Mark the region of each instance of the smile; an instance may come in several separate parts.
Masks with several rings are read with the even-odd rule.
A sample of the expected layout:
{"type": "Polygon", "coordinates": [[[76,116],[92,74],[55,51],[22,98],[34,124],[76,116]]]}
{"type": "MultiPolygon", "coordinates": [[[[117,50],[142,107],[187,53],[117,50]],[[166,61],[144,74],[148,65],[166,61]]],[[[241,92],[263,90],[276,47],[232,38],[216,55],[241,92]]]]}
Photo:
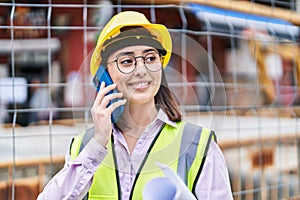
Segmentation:
{"type": "Polygon", "coordinates": [[[128,84],[136,89],[140,89],[147,88],[150,84],[152,82],[148,81],[147,82],[143,82],[133,83],[128,84]]]}

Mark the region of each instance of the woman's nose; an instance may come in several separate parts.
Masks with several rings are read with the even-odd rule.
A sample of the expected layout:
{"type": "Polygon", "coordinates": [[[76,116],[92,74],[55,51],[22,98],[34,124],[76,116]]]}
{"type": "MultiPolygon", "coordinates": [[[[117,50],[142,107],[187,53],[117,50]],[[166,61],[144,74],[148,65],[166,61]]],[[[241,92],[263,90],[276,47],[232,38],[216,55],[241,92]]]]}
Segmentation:
{"type": "Polygon", "coordinates": [[[147,70],[144,62],[144,59],[141,57],[138,58],[140,59],[136,59],[136,65],[135,74],[138,75],[142,75],[146,74],[147,70]]]}

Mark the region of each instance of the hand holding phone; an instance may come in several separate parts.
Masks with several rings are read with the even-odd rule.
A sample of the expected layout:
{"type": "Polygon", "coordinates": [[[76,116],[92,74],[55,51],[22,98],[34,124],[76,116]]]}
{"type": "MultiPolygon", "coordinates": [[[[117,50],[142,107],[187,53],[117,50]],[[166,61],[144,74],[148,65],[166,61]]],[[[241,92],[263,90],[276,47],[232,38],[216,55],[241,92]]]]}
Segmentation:
{"type": "MultiPolygon", "coordinates": [[[[100,88],[101,82],[105,82],[105,85],[106,87],[112,84],[113,84],[113,82],[106,68],[102,65],[100,65],[93,79],[93,83],[95,87],[97,92],[99,92],[100,88]]],[[[124,105],[118,107],[112,112],[111,119],[112,123],[116,123],[122,114],[124,110],[124,105]]],[[[107,106],[107,107],[111,105],[111,104],[120,100],[119,98],[114,98],[116,99],[112,99],[107,106]]],[[[118,93],[117,89],[114,89],[114,90],[108,93],[107,95],[113,93],[118,93]]]]}

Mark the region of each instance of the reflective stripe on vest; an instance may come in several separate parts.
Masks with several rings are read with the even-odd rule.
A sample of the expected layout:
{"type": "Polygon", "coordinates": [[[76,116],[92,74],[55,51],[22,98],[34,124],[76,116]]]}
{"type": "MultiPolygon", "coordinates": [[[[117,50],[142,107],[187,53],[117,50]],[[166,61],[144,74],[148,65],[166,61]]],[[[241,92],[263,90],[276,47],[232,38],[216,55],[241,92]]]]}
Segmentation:
{"type": "MultiPolygon", "coordinates": [[[[187,185],[190,190],[194,193],[195,187],[198,180],[205,160],[205,156],[212,138],[215,139],[214,133],[208,129],[187,123],[181,122],[177,122],[177,128],[167,125],[164,126],[161,131],[153,141],[148,150],[136,176],[131,193],[130,199],[142,199],[142,192],[145,185],[148,181],[156,177],[164,176],[162,172],[155,163],[160,162],[165,164],[178,173],[181,178],[187,185]]],[[[88,194],[88,199],[121,199],[121,192],[118,175],[116,158],[114,154],[113,138],[107,147],[108,153],[94,175],[93,182],[88,194]]],[[[86,133],[75,137],[71,147],[71,158],[75,159],[81,150],[93,135],[93,129],[89,129],[86,133]]]]}

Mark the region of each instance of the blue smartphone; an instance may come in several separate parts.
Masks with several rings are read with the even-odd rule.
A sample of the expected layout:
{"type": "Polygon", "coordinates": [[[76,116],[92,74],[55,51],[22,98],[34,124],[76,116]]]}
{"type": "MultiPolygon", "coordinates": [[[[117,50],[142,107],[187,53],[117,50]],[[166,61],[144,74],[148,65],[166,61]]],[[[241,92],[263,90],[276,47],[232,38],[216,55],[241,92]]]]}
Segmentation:
{"type": "MultiPolygon", "coordinates": [[[[105,86],[107,86],[113,84],[113,82],[106,68],[102,65],[100,65],[94,77],[93,78],[93,83],[95,87],[97,92],[99,92],[101,83],[103,81],[105,82],[105,86]]],[[[120,105],[122,106],[117,107],[112,113],[111,119],[112,123],[116,123],[122,114],[124,110],[124,105],[120,105]]],[[[116,99],[111,100],[107,106],[107,107],[113,103],[119,101],[117,100],[121,100],[118,98],[114,98],[116,99]]],[[[108,94],[115,93],[119,92],[115,88],[114,90],[109,92],[108,94]]]]}

